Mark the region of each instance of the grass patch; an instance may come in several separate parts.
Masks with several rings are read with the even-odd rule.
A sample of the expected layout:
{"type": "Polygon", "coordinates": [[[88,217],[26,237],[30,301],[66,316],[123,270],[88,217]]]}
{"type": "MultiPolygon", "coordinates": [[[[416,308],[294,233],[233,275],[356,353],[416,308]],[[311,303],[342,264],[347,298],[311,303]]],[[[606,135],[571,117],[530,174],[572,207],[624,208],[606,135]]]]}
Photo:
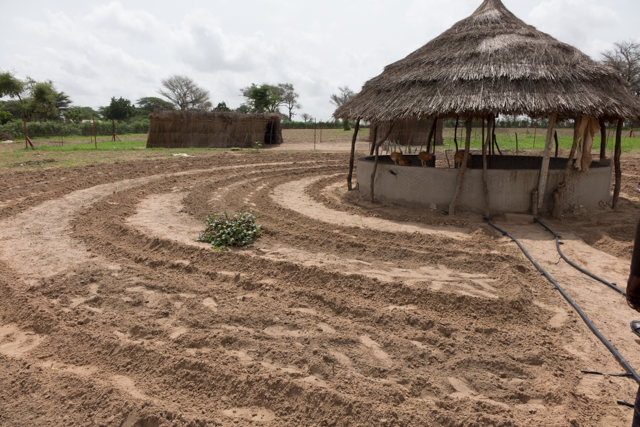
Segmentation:
{"type": "Polygon", "coordinates": [[[96,149],[96,144],[90,143],[58,145],[59,146],[51,145],[46,145],[36,146],[36,150],[48,152],[58,151],[62,152],[77,151],[113,151],[136,150],[144,149],[146,145],[146,141],[140,140],[125,140],[119,141],[99,141],[96,149]]]}

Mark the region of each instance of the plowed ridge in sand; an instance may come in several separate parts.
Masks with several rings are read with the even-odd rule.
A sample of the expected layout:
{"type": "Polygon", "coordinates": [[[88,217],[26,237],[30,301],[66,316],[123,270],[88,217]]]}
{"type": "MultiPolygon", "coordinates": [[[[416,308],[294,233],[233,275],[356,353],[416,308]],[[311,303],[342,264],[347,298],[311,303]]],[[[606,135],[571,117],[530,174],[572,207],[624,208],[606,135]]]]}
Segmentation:
{"type": "Polygon", "coordinates": [[[305,193],[305,188],[326,176],[306,178],[298,181],[294,181],[278,186],[273,193],[274,200],[281,205],[314,219],[332,224],[350,227],[365,227],[380,231],[430,234],[437,234],[460,240],[465,238],[466,232],[450,227],[435,227],[419,224],[403,223],[362,216],[358,216],[339,211],[331,210],[322,205],[315,202],[305,193]]]}

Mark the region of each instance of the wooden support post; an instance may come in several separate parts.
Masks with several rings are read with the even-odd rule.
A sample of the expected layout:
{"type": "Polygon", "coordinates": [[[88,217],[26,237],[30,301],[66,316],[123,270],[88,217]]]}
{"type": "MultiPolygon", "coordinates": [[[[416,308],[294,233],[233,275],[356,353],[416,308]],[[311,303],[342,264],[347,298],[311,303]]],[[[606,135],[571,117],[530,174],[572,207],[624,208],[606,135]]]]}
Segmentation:
{"type": "Polygon", "coordinates": [[[427,143],[426,152],[430,154],[431,148],[431,141],[433,137],[434,148],[435,150],[435,137],[437,122],[437,117],[435,117],[432,122],[429,133],[427,143]]]}
{"type": "Polygon", "coordinates": [[[354,136],[353,134],[351,149],[349,165],[349,171],[347,179],[348,191],[352,191],[352,180],[354,165],[355,149],[357,137],[359,131],[360,125],[360,118],[356,122],[354,130],[354,136]]]}
{"type": "Polygon", "coordinates": [[[389,127],[383,139],[379,143],[375,144],[375,156],[374,167],[373,171],[371,175],[370,192],[371,200],[372,204],[375,201],[374,192],[375,177],[376,175],[379,157],[379,150],[380,146],[384,143],[389,136],[396,122],[392,122],[389,127]]]}
{"type": "Polygon", "coordinates": [[[61,141],[61,145],[64,146],[63,132],[62,119],[60,119],[60,131],[61,141]]]}
{"type": "Polygon", "coordinates": [[[600,158],[600,162],[606,159],[607,136],[606,122],[602,117],[599,121],[599,122],[601,129],[601,137],[600,158]]]}
{"type": "Polygon", "coordinates": [[[481,139],[482,137],[481,142],[482,146],[484,146],[485,138],[485,120],[483,116],[481,119],[481,126],[482,132],[481,139]]]}
{"type": "Polygon", "coordinates": [[[567,182],[569,178],[571,170],[574,164],[574,159],[577,149],[579,141],[581,137],[580,130],[582,118],[580,117],[574,120],[574,130],[573,143],[565,169],[562,181],[554,192],[554,205],[552,214],[554,218],[561,219],[563,214],[565,199],[567,182]]]}
{"type": "Polygon", "coordinates": [[[553,140],[553,134],[557,116],[554,112],[549,119],[549,126],[548,128],[542,164],[539,180],[538,191],[538,211],[542,209],[548,178],[550,158],[553,140]]]}
{"type": "MultiPolygon", "coordinates": [[[[436,149],[437,138],[438,132],[437,128],[438,124],[438,117],[434,117],[433,122],[433,134],[432,132],[433,140],[433,149],[434,159],[435,159],[436,149]]],[[[435,166],[435,160],[434,161],[434,168],[435,166]]]]}
{"type": "Polygon", "coordinates": [[[533,145],[532,149],[535,149],[536,138],[537,134],[538,121],[536,119],[535,123],[534,132],[534,136],[533,145]]]}
{"type": "Polygon", "coordinates": [[[621,144],[623,127],[624,123],[624,119],[620,119],[618,123],[616,135],[615,150],[614,158],[615,172],[615,181],[613,201],[612,206],[614,210],[617,210],[619,205],[619,199],[621,188],[621,181],[622,177],[621,170],[621,144]]]}
{"type": "Polygon", "coordinates": [[[370,156],[374,155],[376,143],[378,130],[378,125],[372,123],[371,126],[373,126],[373,135],[372,142],[370,148],[370,156]]]}
{"type": "MultiPolygon", "coordinates": [[[[494,132],[493,137],[493,142],[499,153],[499,155],[502,155],[500,148],[497,141],[497,138],[494,132]]],[[[495,150],[494,153],[495,155],[495,150]]]]}
{"type": "Polygon", "coordinates": [[[492,135],[491,131],[492,125],[493,115],[489,115],[487,119],[487,138],[484,137],[484,117],[483,120],[483,130],[482,153],[483,177],[483,185],[485,213],[485,217],[490,218],[489,197],[487,178],[487,148],[488,142],[492,135]]]}
{"type": "Polygon", "coordinates": [[[520,154],[519,153],[519,150],[518,135],[516,131],[515,135],[516,143],[516,155],[520,154]]]}
{"type": "Polygon", "coordinates": [[[456,119],[456,121],[454,133],[454,141],[456,149],[456,151],[457,153],[459,149],[457,139],[457,132],[459,124],[459,116],[457,116],[456,119]]]}
{"type": "Polygon", "coordinates": [[[558,130],[554,131],[555,149],[555,157],[558,158],[559,150],[559,145],[557,131],[558,130]]]}
{"type": "Polygon", "coordinates": [[[466,127],[466,134],[465,149],[462,163],[458,177],[455,193],[452,201],[449,207],[449,216],[455,216],[455,209],[458,197],[460,193],[464,178],[464,175],[467,168],[467,162],[469,158],[469,153],[470,149],[472,126],[473,116],[469,116],[467,120],[466,127]]]}
{"type": "Polygon", "coordinates": [[[314,119],[314,152],[316,149],[316,144],[317,126],[317,119],[314,119]]]}
{"type": "Polygon", "coordinates": [[[25,140],[25,149],[28,150],[29,146],[35,149],[35,147],[34,145],[28,136],[27,130],[26,119],[27,118],[23,117],[23,125],[25,140]]]}

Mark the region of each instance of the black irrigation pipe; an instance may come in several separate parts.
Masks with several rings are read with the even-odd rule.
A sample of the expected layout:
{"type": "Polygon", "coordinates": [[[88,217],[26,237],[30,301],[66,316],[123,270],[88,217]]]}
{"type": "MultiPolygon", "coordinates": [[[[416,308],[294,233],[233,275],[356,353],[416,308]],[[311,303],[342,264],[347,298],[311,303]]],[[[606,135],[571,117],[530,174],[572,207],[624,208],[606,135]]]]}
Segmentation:
{"type": "Polygon", "coordinates": [[[538,223],[554,236],[556,243],[557,250],[562,259],[570,265],[579,271],[595,280],[600,282],[613,289],[621,294],[626,297],[626,292],[616,286],[616,284],[607,281],[584,269],[574,263],[566,257],[563,253],[560,248],[560,244],[559,239],[562,237],[558,235],[546,225],[536,218],[534,222],[538,223]]]}
{"type": "Polygon", "coordinates": [[[597,371],[589,371],[583,370],[581,371],[583,374],[598,375],[602,376],[619,377],[632,377],[633,375],[629,373],[615,374],[606,373],[602,373],[597,371]]]}
{"type": "Polygon", "coordinates": [[[485,216],[485,221],[504,236],[508,237],[515,243],[516,243],[523,253],[542,275],[544,275],[555,287],[580,316],[589,328],[606,347],[625,369],[629,373],[631,374],[636,382],[640,385],[640,377],[635,371],[616,349],[602,334],[593,324],[583,311],[559,285],[531,256],[517,239],[505,231],[492,224],[485,216]]]}

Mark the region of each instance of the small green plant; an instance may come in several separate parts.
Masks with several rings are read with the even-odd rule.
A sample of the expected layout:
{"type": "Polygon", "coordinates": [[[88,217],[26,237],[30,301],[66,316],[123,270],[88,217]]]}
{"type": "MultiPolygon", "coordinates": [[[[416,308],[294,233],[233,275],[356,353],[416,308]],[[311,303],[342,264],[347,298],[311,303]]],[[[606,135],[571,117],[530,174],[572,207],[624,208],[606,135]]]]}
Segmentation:
{"type": "Polygon", "coordinates": [[[205,225],[205,229],[195,241],[210,243],[216,250],[226,250],[231,246],[245,246],[253,243],[260,234],[261,225],[256,225],[255,221],[260,218],[255,216],[250,212],[239,213],[231,218],[230,218],[226,212],[210,215],[207,219],[205,225]]]}

